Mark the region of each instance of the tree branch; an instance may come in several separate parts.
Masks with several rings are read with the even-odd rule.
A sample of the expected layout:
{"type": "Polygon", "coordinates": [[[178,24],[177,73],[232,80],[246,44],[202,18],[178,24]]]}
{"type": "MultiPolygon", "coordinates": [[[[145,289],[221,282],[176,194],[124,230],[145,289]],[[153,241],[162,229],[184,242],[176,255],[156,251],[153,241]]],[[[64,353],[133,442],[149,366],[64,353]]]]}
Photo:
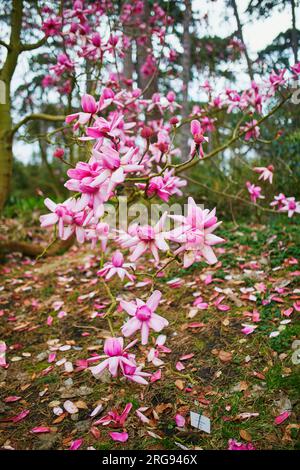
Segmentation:
{"type": "Polygon", "coordinates": [[[216,190],[188,176],[185,176],[186,179],[192,183],[197,185],[203,188],[220,196],[222,196],[230,199],[239,201],[246,204],[247,205],[255,207],[260,210],[265,212],[278,214],[278,211],[265,207],[262,206],[237,195],[230,194],[226,192],[216,190]]]}
{"type": "Polygon", "coordinates": [[[68,240],[57,240],[49,246],[46,247],[43,245],[27,242],[8,240],[0,240],[0,254],[4,253],[19,252],[26,256],[33,257],[50,256],[54,256],[60,254],[62,254],[70,248],[73,244],[75,240],[75,236],[71,236],[68,240]]]}
{"type": "Polygon", "coordinates": [[[31,44],[21,44],[20,47],[20,51],[30,51],[36,49],[40,47],[44,44],[45,44],[47,40],[47,36],[44,36],[44,37],[35,43],[31,44]]]}
{"type": "MultiPolygon", "coordinates": [[[[276,113],[276,111],[282,107],[285,102],[289,100],[292,95],[291,93],[281,101],[267,114],[258,120],[257,123],[239,133],[234,133],[231,139],[224,144],[218,147],[211,152],[204,156],[201,160],[202,161],[213,157],[219,153],[223,151],[229,147],[239,139],[245,135],[248,131],[253,129],[261,124],[271,116],[276,113]]],[[[192,159],[187,162],[177,165],[172,166],[175,170],[176,173],[184,171],[192,167],[198,163],[199,159],[192,159]]]]}
{"type": "Polygon", "coordinates": [[[2,46],[6,48],[8,50],[10,50],[10,48],[9,44],[5,43],[4,41],[0,40],[0,46],[2,46]]]}
{"type": "Polygon", "coordinates": [[[53,121],[51,122],[63,121],[65,120],[65,116],[61,115],[51,115],[43,113],[36,113],[38,114],[33,114],[25,116],[23,119],[12,128],[12,134],[15,134],[18,130],[19,128],[25,124],[30,121],[36,120],[53,121]]]}

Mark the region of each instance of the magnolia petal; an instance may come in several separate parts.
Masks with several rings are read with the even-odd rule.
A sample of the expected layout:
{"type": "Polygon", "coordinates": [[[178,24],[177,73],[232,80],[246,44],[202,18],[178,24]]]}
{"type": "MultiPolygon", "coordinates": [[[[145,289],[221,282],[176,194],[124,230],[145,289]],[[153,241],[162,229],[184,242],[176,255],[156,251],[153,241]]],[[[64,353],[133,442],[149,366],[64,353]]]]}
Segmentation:
{"type": "Polygon", "coordinates": [[[128,433],[126,432],[110,432],[109,434],[112,439],[117,442],[122,442],[122,443],[127,441],[128,439],[128,433]]]}

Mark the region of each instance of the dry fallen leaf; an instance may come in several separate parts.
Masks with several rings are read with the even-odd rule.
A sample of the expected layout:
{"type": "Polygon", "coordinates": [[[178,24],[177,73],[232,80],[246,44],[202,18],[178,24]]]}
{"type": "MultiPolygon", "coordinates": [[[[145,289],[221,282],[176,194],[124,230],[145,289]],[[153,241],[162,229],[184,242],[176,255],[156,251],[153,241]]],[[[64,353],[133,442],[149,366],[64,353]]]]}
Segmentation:
{"type": "Polygon", "coordinates": [[[53,424],[57,424],[61,423],[64,419],[66,417],[67,413],[64,413],[62,414],[57,418],[53,421],[53,424]]]}
{"type": "Polygon", "coordinates": [[[77,407],[77,408],[82,409],[87,409],[88,407],[86,403],[84,401],[80,400],[78,401],[76,401],[75,404],[77,407]]]}
{"type": "Polygon", "coordinates": [[[182,380],[178,379],[175,381],[175,385],[179,390],[183,390],[184,388],[184,382],[182,380]]]}
{"type": "Polygon", "coordinates": [[[228,352],[221,350],[218,355],[218,356],[221,361],[226,363],[227,362],[231,362],[232,358],[232,353],[230,352],[228,352]]]}
{"type": "Polygon", "coordinates": [[[246,441],[249,442],[253,441],[252,440],[252,438],[249,432],[243,429],[242,428],[239,432],[241,438],[246,441]]]}
{"type": "Polygon", "coordinates": [[[162,413],[167,409],[171,408],[172,410],[172,404],[170,403],[162,403],[158,405],[155,408],[156,413],[158,414],[162,413]]]}

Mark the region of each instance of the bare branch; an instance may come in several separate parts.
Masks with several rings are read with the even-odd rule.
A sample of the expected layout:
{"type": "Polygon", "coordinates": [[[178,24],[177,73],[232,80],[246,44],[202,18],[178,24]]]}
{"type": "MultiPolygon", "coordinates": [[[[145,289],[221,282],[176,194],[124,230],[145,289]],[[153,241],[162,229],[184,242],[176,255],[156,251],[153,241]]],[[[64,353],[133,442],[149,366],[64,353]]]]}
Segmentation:
{"type": "Polygon", "coordinates": [[[256,203],[250,201],[242,197],[240,197],[237,193],[236,195],[221,191],[216,190],[190,177],[185,175],[185,178],[192,183],[197,185],[203,188],[220,196],[231,199],[232,200],[236,200],[246,204],[247,205],[255,207],[260,210],[265,212],[274,213],[278,214],[278,211],[268,208],[269,207],[264,207],[256,203]]]}
{"type": "Polygon", "coordinates": [[[8,50],[10,50],[10,45],[5,43],[4,41],[0,40],[0,46],[2,46],[6,48],[8,50]]]}
{"type": "Polygon", "coordinates": [[[53,121],[51,122],[63,121],[65,120],[65,116],[61,115],[51,115],[43,113],[36,113],[38,114],[33,114],[25,116],[21,121],[14,126],[12,130],[12,134],[16,133],[20,127],[30,121],[36,120],[53,121]]]}
{"type": "Polygon", "coordinates": [[[20,51],[28,51],[36,49],[40,47],[44,44],[45,44],[47,40],[47,36],[44,36],[44,37],[35,43],[31,44],[21,44],[20,47],[20,51]]]}
{"type": "MultiPolygon", "coordinates": [[[[239,133],[235,133],[230,140],[226,142],[222,145],[206,155],[201,160],[205,160],[213,157],[219,153],[223,151],[229,147],[235,142],[246,134],[250,130],[255,129],[253,128],[261,124],[271,116],[277,112],[277,110],[281,108],[283,104],[291,98],[291,93],[277,104],[269,113],[265,115],[257,121],[257,123],[239,133]]],[[[192,167],[199,162],[197,160],[190,160],[178,165],[173,165],[176,173],[184,171],[192,167]]]]}

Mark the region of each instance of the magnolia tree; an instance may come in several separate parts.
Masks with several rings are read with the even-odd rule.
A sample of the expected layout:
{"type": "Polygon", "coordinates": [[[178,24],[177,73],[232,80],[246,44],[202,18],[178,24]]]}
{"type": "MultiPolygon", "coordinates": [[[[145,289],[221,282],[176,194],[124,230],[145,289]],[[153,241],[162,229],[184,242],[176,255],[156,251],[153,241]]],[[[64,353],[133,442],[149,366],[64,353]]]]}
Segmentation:
{"type": "MultiPolygon", "coordinates": [[[[105,287],[110,301],[105,314],[112,336],[105,340],[103,355],[88,359],[93,375],[98,378],[106,369],[114,377],[120,375],[139,384],[146,384],[159,378],[160,370],[153,374],[145,372],[131,348],[138,340],[145,346],[153,334],[162,333],[169,322],[158,313],[162,294],[156,287],[157,279],[172,262],[187,268],[199,260],[211,265],[217,262],[215,246],[225,241],[217,235],[218,221],[215,209],[199,206],[190,196],[183,208],[176,202],[187,183],[185,177],[187,170],[214,157],[237,144],[246,145],[262,137],[262,124],[292,96],[287,81],[300,75],[300,63],[294,65],[290,71],[282,70],[273,73],[259,82],[253,81],[243,92],[228,88],[216,93],[208,82],[204,86],[207,96],[206,105],[194,106],[188,118],[182,118],[181,107],[173,90],[162,93],[157,92],[149,97],[146,93],[154,79],[164,58],[154,54],[155,45],[165,45],[172,18],[155,3],[149,25],[143,22],[144,3],[140,1],[126,2],[111,24],[110,2],[93,2],[92,6],[85,7],[81,1],[76,0],[71,8],[56,15],[49,9],[44,9],[43,29],[47,35],[62,35],[66,51],[61,53],[45,78],[45,84],[50,87],[67,87],[76,82],[83,58],[89,58],[97,71],[95,94],[82,93],[80,110],[66,116],[66,128],[72,131],[72,140],[81,148],[82,160],[72,164],[64,148],[57,147],[53,155],[69,167],[65,186],[72,194],[65,202],[56,203],[47,197],[45,204],[50,212],[41,216],[41,226],[54,230],[54,238],[65,240],[75,236],[79,244],[90,243],[102,252],[98,276],[105,287]],[[138,264],[145,255],[154,269],[149,275],[149,296],[146,302],[138,298],[130,301],[114,296],[109,287],[109,280],[118,276],[120,282],[135,283],[143,274],[138,264]],[[147,53],[142,68],[143,76],[150,78],[143,89],[124,76],[124,51],[131,47],[135,40],[146,46],[147,53]],[[213,137],[218,128],[218,114],[221,110],[228,118],[228,125],[236,123],[222,144],[212,148],[213,137]],[[190,128],[190,143],[184,155],[179,152],[179,136],[185,125],[190,128]],[[124,313],[124,325],[116,332],[112,316],[116,310],[124,313]],[[95,30],[91,28],[89,20],[92,15],[95,30]],[[108,242],[113,250],[107,251],[108,242]]],[[[260,181],[271,185],[275,168],[254,167],[252,181],[244,181],[239,199],[246,200],[255,207],[264,199],[260,181]]],[[[286,212],[289,217],[300,212],[300,205],[291,194],[275,194],[268,210],[275,212],[286,212]]],[[[165,335],[159,334],[148,353],[148,361],[157,366],[162,364],[159,355],[161,351],[167,351],[165,335]]],[[[177,55],[174,51],[168,55],[172,59],[177,55]]]]}

